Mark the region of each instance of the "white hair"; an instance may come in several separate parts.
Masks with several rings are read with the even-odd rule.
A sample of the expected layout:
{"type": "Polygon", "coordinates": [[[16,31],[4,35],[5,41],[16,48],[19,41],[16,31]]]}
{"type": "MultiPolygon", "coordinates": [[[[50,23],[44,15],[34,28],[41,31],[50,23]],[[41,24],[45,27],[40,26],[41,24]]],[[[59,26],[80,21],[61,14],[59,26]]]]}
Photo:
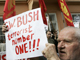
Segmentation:
{"type": "Polygon", "coordinates": [[[70,26],[63,28],[61,31],[65,29],[72,29],[73,32],[73,28],[75,30],[74,33],[75,31],[74,36],[74,37],[78,39],[78,40],[80,44],[80,29],[76,27],[73,27],[70,26]]]}
{"type": "Polygon", "coordinates": [[[75,32],[75,36],[78,40],[80,43],[80,29],[78,27],[75,32]]]}

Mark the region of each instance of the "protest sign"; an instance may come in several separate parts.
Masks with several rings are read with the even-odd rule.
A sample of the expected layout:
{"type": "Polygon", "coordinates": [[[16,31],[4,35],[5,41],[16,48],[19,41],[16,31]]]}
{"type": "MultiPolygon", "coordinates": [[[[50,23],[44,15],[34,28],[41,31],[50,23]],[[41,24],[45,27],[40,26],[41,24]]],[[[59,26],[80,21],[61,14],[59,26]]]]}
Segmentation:
{"type": "MultiPolygon", "coordinates": [[[[0,60],[6,60],[6,51],[2,51],[4,52],[0,52],[0,60]]],[[[19,60],[30,60],[26,58],[24,59],[16,59],[19,60]]]]}
{"type": "Polygon", "coordinates": [[[29,11],[23,13],[15,16],[11,18],[5,20],[6,25],[8,25],[9,31],[5,33],[6,39],[6,56],[7,60],[13,60],[18,59],[29,58],[33,57],[42,56],[42,53],[41,53],[45,46],[45,43],[47,43],[47,40],[45,31],[43,22],[41,13],[41,9],[39,8],[29,11]]]}
{"type": "Polygon", "coordinates": [[[6,60],[6,52],[4,51],[5,52],[0,52],[0,60],[6,60]]]}

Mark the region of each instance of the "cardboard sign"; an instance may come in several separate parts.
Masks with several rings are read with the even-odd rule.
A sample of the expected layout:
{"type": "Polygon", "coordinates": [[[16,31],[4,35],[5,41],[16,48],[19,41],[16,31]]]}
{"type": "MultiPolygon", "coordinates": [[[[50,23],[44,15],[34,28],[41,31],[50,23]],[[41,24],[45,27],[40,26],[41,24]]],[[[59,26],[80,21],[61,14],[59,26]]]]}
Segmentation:
{"type": "Polygon", "coordinates": [[[23,13],[13,17],[6,20],[5,21],[6,25],[8,25],[9,31],[5,34],[6,38],[6,56],[7,60],[13,60],[18,59],[29,58],[33,57],[42,56],[42,52],[41,54],[42,51],[45,47],[45,43],[47,43],[47,40],[45,31],[43,22],[41,13],[41,9],[39,8],[29,11],[23,13]]]}

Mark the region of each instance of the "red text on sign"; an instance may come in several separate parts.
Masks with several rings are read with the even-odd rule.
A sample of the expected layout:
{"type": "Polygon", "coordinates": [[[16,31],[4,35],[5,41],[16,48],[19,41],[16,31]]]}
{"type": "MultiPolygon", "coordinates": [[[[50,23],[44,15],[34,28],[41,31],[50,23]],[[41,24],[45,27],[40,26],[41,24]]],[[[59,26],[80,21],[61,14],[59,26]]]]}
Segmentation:
{"type": "Polygon", "coordinates": [[[37,49],[39,46],[40,39],[36,40],[34,39],[33,41],[29,41],[29,44],[28,43],[25,43],[15,47],[15,52],[18,56],[20,54],[31,52],[31,50],[30,49],[33,49],[33,51],[39,50],[39,49],[37,49]],[[31,48],[31,43],[33,43],[33,48],[31,48]],[[38,45],[37,48],[35,46],[38,45]],[[37,42],[37,44],[36,43],[37,42]],[[35,48],[36,48],[36,49],[35,48]]]}
{"type": "Polygon", "coordinates": [[[30,40],[32,40],[34,33],[30,34],[32,35],[27,35],[25,38],[22,34],[22,37],[16,38],[16,40],[12,40],[12,45],[15,45],[19,43],[24,42],[30,40]]]}
{"type": "Polygon", "coordinates": [[[30,26],[29,24],[28,28],[22,29],[20,31],[16,31],[10,34],[8,32],[8,40],[10,40],[15,37],[18,36],[23,33],[31,33],[32,31],[31,27],[32,28],[31,24],[30,26]]]}

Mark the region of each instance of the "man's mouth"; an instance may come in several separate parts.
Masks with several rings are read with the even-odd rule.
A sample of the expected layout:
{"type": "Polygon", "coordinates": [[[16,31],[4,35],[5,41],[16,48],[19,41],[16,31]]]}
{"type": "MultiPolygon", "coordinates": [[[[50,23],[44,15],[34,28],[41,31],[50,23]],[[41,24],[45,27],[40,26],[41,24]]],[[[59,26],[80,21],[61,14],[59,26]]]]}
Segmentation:
{"type": "Polygon", "coordinates": [[[62,55],[66,53],[65,51],[60,51],[59,53],[62,55]]]}
{"type": "Polygon", "coordinates": [[[64,51],[60,51],[60,53],[66,53],[64,51]]]}

